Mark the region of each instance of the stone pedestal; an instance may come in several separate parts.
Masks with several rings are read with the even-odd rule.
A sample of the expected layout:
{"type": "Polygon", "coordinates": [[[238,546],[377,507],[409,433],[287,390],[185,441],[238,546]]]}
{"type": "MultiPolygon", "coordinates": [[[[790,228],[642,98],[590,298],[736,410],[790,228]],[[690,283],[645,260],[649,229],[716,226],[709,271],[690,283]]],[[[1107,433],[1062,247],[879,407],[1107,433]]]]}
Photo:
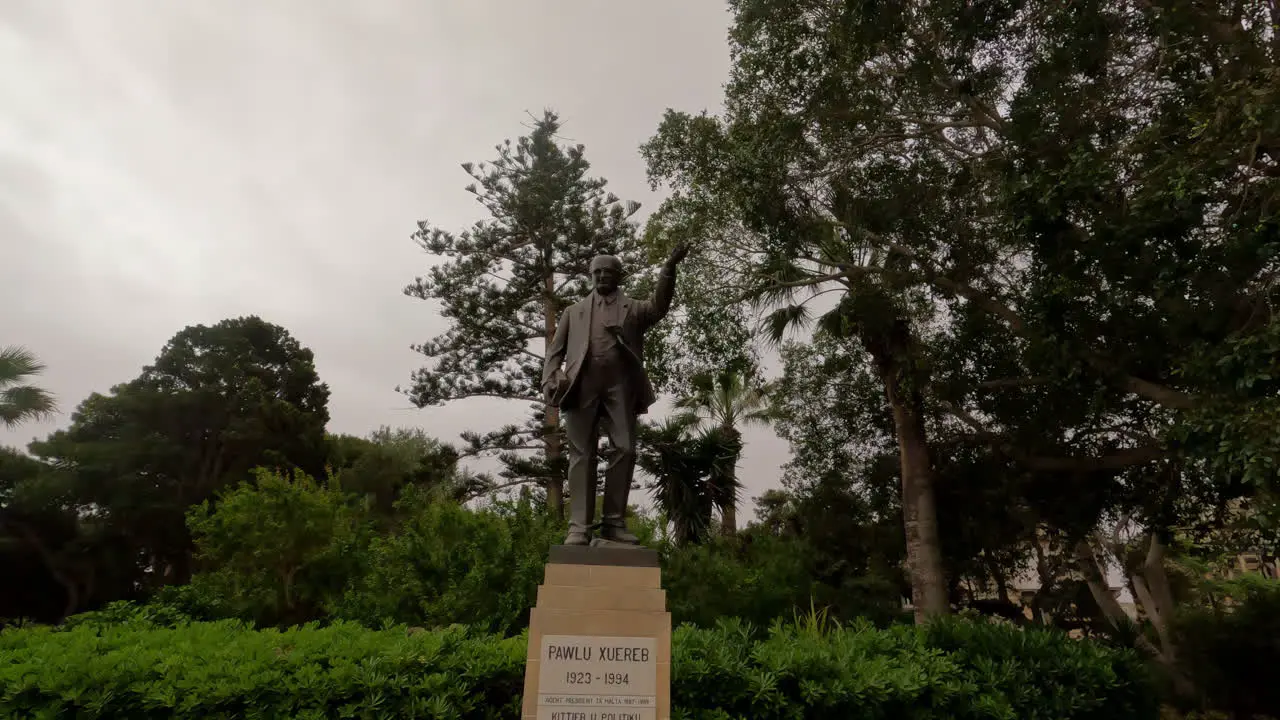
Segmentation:
{"type": "Polygon", "coordinates": [[[661,587],[657,553],[649,549],[554,546],[531,613],[522,716],[525,720],[668,720],[670,712],[671,619],[665,604],[665,592],[661,587]]]}

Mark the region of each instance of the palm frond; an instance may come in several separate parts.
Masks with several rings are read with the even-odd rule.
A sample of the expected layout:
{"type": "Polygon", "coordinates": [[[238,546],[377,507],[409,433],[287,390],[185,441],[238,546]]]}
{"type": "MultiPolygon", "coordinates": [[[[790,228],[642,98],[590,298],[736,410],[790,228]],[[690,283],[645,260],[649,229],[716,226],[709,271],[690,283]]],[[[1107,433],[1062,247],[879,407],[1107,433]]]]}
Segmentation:
{"type": "Polygon", "coordinates": [[[812,315],[809,309],[801,304],[794,304],[777,309],[765,316],[762,321],[762,330],[765,341],[768,346],[775,347],[780,346],[789,331],[793,329],[804,329],[810,326],[812,322],[812,315]]]}
{"type": "Polygon", "coordinates": [[[0,423],[9,428],[30,420],[43,420],[53,415],[57,409],[53,395],[47,391],[32,385],[19,383],[43,371],[45,367],[30,350],[17,345],[0,348],[0,423]]]}
{"type": "Polygon", "coordinates": [[[50,418],[57,410],[56,402],[51,394],[41,388],[26,385],[6,388],[0,391],[0,422],[9,428],[28,420],[44,420],[50,418]]]}
{"type": "Polygon", "coordinates": [[[45,365],[39,362],[34,353],[23,347],[14,345],[0,348],[0,387],[12,384],[23,378],[39,374],[45,369],[45,365]]]}
{"type": "MultiPolygon", "coordinates": [[[[705,418],[691,406],[686,406],[687,408],[683,412],[679,412],[671,416],[667,421],[678,426],[682,435],[689,431],[697,428],[705,422],[705,418]]],[[[691,398],[686,398],[691,402],[696,399],[691,398]]]]}
{"type": "Polygon", "coordinates": [[[859,321],[853,311],[850,303],[843,301],[837,306],[821,316],[816,323],[819,331],[836,338],[849,338],[855,333],[859,321]]]}

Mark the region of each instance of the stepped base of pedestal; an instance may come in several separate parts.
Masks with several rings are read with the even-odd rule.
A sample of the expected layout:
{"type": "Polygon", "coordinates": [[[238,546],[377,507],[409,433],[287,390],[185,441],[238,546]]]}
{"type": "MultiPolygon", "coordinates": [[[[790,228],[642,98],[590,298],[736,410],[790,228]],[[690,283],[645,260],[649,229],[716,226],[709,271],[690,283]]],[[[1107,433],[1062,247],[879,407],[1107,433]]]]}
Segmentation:
{"type": "Polygon", "coordinates": [[[670,712],[671,619],[665,604],[656,552],[646,549],[555,546],[531,614],[522,717],[528,720],[667,720],[670,712]]]}

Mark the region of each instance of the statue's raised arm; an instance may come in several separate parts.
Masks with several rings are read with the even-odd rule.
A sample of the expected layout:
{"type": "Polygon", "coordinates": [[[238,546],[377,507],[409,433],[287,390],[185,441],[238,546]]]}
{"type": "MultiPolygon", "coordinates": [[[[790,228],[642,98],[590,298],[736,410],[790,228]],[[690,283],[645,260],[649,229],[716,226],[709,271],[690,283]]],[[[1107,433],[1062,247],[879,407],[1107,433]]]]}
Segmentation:
{"type": "Polygon", "coordinates": [[[674,298],[677,266],[688,255],[688,247],[682,244],[675,247],[661,269],[653,294],[649,300],[641,301],[639,305],[639,313],[643,326],[647,329],[663,319],[669,311],[674,298]]]}
{"type": "Polygon", "coordinates": [[[657,400],[644,366],[644,333],[668,313],[674,297],[677,265],[689,254],[687,245],[677,245],[663,266],[652,297],[644,301],[628,297],[618,290],[623,268],[618,257],[603,255],[593,258],[590,268],[594,289],[587,297],[565,310],[545,354],[542,389],[548,401],[562,409],[569,460],[570,525],[565,545],[587,545],[597,536],[596,543],[637,544],[637,538],[625,529],[625,513],[635,465],[635,432],[638,418],[657,400]],[[606,471],[602,522],[594,524],[596,447],[602,423],[614,449],[606,471]]]}

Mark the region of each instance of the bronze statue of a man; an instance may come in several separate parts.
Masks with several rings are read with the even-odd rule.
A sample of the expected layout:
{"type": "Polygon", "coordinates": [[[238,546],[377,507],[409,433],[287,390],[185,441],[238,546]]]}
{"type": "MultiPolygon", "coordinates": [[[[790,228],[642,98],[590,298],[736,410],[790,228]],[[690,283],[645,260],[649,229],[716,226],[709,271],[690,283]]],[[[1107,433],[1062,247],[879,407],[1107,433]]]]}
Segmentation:
{"type": "Polygon", "coordinates": [[[596,494],[596,452],[601,424],[606,431],[614,451],[606,469],[602,519],[598,537],[608,542],[635,544],[639,540],[625,529],[625,514],[635,466],[635,433],[638,415],[644,414],[657,398],[644,367],[643,333],[666,316],[674,296],[676,269],[689,250],[682,244],[673,251],[663,267],[652,297],[646,301],[630,298],[618,291],[623,269],[618,257],[603,255],[595,257],[589,266],[595,290],[562,313],[554,336],[545,353],[542,389],[548,401],[562,409],[569,462],[570,524],[564,545],[586,545],[591,542],[596,494]]]}

